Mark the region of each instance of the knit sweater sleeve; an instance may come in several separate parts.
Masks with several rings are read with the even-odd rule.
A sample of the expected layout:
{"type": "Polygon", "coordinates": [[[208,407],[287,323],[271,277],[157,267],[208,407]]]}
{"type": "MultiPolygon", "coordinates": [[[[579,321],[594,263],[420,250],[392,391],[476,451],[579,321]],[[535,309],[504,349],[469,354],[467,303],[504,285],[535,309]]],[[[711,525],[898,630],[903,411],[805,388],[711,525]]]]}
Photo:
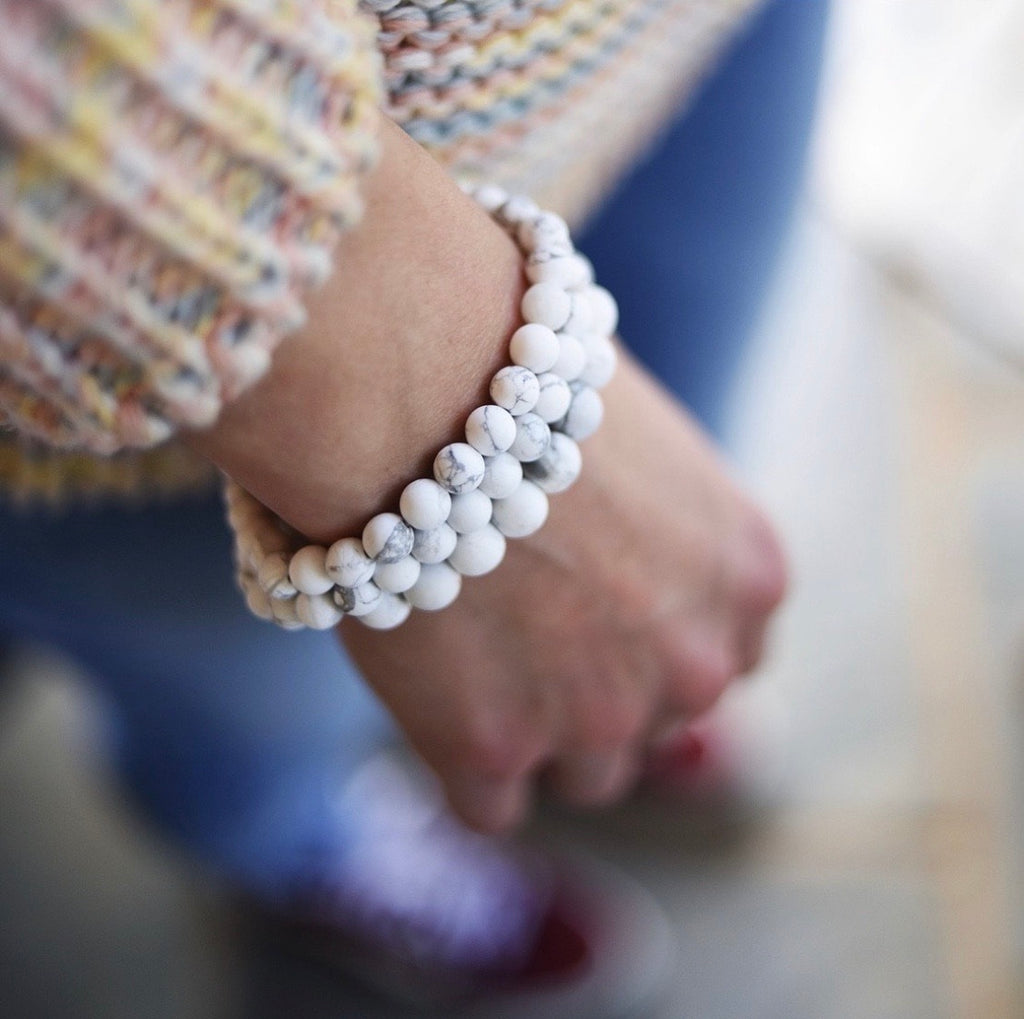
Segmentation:
{"type": "Polygon", "coordinates": [[[0,424],[47,444],[104,454],[156,445],[181,427],[203,427],[216,419],[222,405],[261,377],[278,340],[303,322],[303,297],[330,271],[333,243],[360,216],[360,183],[373,164],[380,93],[374,23],[347,0],[0,0],[0,424]]]}

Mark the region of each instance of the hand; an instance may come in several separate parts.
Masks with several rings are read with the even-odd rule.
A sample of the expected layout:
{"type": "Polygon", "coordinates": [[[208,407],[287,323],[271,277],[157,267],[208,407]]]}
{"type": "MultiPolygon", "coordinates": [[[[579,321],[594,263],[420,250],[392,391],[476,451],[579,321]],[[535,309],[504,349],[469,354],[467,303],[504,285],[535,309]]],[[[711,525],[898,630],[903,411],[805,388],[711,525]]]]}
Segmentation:
{"type": "Polygon", "coordinates": [[[595,804],[615,799],[630,787],[649,741],[662,729],[709,709],[732,679],[753,667],[761,656],[766,624],[785,591],[783,556],[766,520],[731,484],[695,423],[631,360],[626,358],[606,392],[606,418],[601,430],[584,444],[584,470],[574,488],[552,498],[549,522],[531,538],[510,541],[505,561],[489,576],[466,581],[459,600],[439,614],[415,612],[400,629],[380,634],[349,620],[341,625],[346,646],[420,754],[441,775],[453,808],[472,825],[491,832],[510,828],[526,814],[534,781],[541,775],[572,803],[595,804]]]}

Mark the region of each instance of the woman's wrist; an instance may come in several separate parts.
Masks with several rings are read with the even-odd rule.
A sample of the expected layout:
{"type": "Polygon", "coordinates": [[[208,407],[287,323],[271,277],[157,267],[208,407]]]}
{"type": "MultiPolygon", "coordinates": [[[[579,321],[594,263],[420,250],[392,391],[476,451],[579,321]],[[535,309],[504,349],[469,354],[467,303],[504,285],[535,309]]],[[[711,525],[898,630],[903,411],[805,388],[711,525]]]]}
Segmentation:
{"type": "Polygon", "coordinates": [[[400,493],[411,478],[429,475],[434,453],[460,431],[468,413],[486,400],[488,380],[507,361],[508,339],[518,323],[524,283],[521,256],[514,242],[415,144],[389,123],[381,135],[381,163],[367,186],[367,209],[362,224],[343,239],[337,254],[335,274],[309,304],[309,323],[281,346],[265,379],[229,406],[212,429],[190,435],[189,442],[278,515],[309,538],[325,542],[360,530],[367,519],[383,506],[397,505],[400,493]]]}

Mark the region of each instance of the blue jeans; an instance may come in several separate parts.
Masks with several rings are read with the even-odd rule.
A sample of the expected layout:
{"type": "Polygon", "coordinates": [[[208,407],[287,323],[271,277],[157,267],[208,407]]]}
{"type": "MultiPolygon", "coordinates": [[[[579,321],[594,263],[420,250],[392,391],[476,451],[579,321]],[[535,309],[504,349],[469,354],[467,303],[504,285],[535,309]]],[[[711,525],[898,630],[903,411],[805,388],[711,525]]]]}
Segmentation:
{"type": "MultiPolygon", "coordinates": [[[[77,509],[60,517],[0,510],[0,638],[29,638],[58,646],[79,662],[111,706],[116,757],[128,790],[156,824],[232,879],[272,894],[292,882],[315,853],[343,852],[349,828],[359,820],[340,816],[330,801],[341,777],[389,732],[389,722],[330,634],[287,634],[248,616],[231,580],[230,544],[218,499],[146,509],[77,509]]],[[[757,18],[659,150],[628,178],[588,229],[580,244],[621,304],[621,332],[642,358],[714,430],[720,426],[724,395],[770,270],[796,190],[812,111],[825,11],[819,0],[778,0],[757,18]]]]}

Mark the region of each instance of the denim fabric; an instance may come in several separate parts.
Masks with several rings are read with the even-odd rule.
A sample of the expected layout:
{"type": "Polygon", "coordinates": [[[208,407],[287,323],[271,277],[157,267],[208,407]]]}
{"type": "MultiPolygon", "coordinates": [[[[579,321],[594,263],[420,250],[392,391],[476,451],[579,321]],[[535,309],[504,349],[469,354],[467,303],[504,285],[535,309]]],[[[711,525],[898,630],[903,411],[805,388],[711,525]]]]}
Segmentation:
{"type": "MultiPolygon", "coordinates": [[[[388,732],[388,720],[347,663],[332,635],[284,633],[249,617],[231,581],[230,545],[218,500],[145,509],[81,509],[61,517],[0,511],[0,637],[26,637],[52,644],[76,658],[105,696],[115,719],[115,752],[127,786],[151,819],[220,870],[270,895],[285,888],[315,854],[343,850],[351,822],[332,802],[342,776],[388,732]]],[[[724,395],[762,292],[796,191],[812,109],[826,6],[817,0],[778,0],[759,16],[654,155],[633,173],[587,230],[581,245],[621,304],[621,330],[642,359],[715,430],[721,425],[724,395]]]]}

